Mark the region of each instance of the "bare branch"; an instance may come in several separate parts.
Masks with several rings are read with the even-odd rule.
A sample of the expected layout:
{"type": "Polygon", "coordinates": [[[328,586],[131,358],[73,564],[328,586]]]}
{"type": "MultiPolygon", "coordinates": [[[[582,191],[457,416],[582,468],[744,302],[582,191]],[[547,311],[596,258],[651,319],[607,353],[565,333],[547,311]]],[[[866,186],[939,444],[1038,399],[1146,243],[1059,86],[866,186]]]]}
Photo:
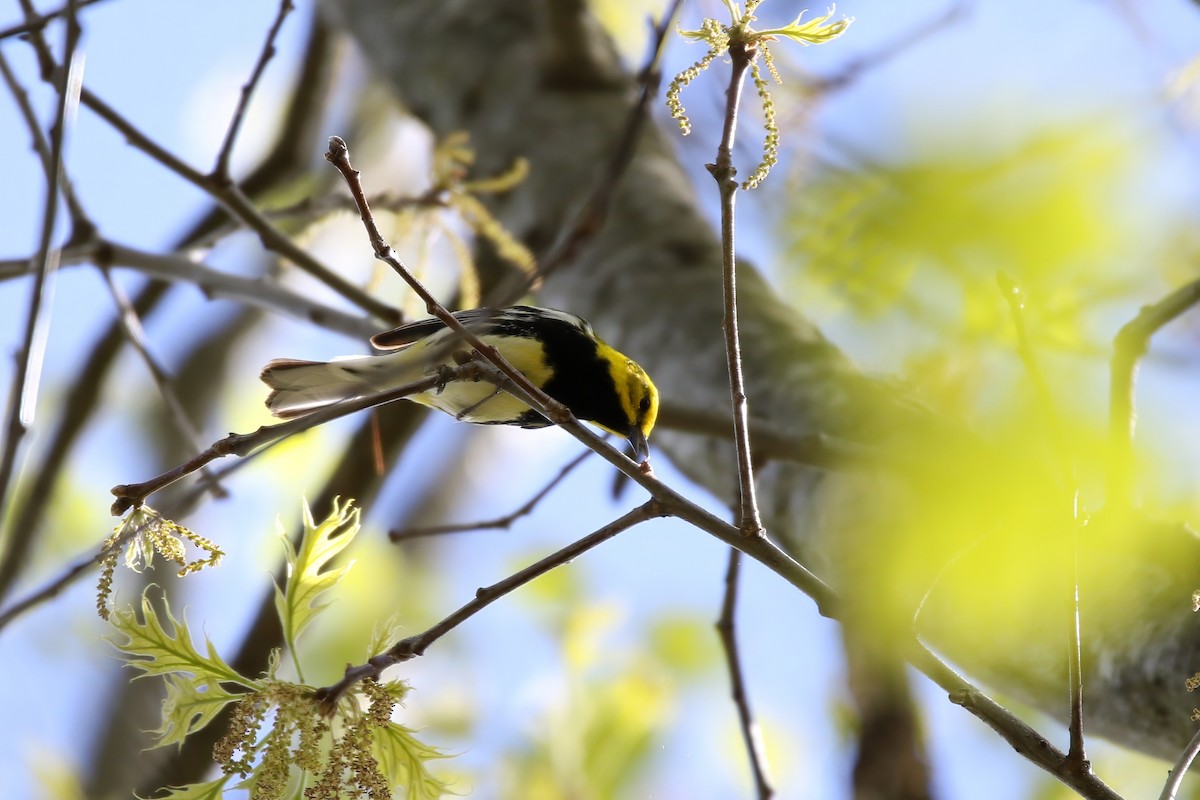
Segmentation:
{"type": "MultiPolygon", "coordinates": [[[[125,333],[127,339],[148,369],[178,430],[191,447],[198,450],[202,448],[199,431],[192,422],[173,385],[171,378],[150,352],[146,343],[144,330],[136,311],[122,288],[113,279],[108,269],[101,269],[101,273],[117,308],[118,321],[125,333]]],[[[226,498],[229,494],[216,482],[215,478],[207,468],[201,468],[200,472],[205,485],[215,498],[226,498]]]]}
{"type": "Polygon", "coordinates": [[[682,5],[682,0],[672,0],[670,7],[664,12],[658,23],[653,25],[648,57],[638,72],[639,91],[637,100],[630,109],[619,140],[615,144],[606,166],[580,208],[562,228],[557,238],[539,262],[536,273],[528,277],[522,276],[515,287],[500,292],[502,305],[507,305],[526,293],[538,282],[572,260],[584,243],[602,229],[607,219],[616,189],[632,160],[649,114],[650,103],[657,97],[661,82],[661,63],[667,37],[682,5]]]}
{"type": "Polygon", "coordinates": [[[0,30],[0,40],[40,32],[53,21],[69,14],[99,2],[102,0],[77,0],[73,2],[68,2],[61,7],[45,14],[39,14],[34,11],[26,14],[26,21],[0,30]]]}
{"type": "Polygon", "coordinates": [[[1068,484],[1072,499],[1071,545],[1067,550],[1066,579],[1071,591],[1069,607],[1071,611],[1067,646],[1070,707],[1068,768],[1076,771],[1089,769],[1085,749],[1083,725],[1083,691],[1082,642],[1079,607],[1079,576],[1078,559],[1080,518],[1079,493],[1075,476],[1074,459],[1070,458],[1061,430],[1050,389],[1040,368],[1025,325],[1023,301],[1020,288],[1005,273],[998,273],[997,282],[1008,305],[1018,339],[1018,352],[1033,383],[1042,411],[1055,442],[1056,455],[1064,464],[1062,471],[1068,484]]]}
{"type": "Polygon", "coordinates": [[[1200,302],[1200,279],[1175,290],[1154,304],[1142,308],[1136,317],[1124,325],[1114,339],[1111,364],[1110,411],[1111,462],[1109,466],[1108,497],[1111,509],[1130,508],[1133,504],[1133,442],[1136,419],[1135,387],[1138,364],[1147,351],[1150,340],[1157,331],[1200,302]]]}
{"type": "Polygon", "coordinates": [[[734,441],[737,458],[739,496],[738,507],[738,526],[747,536],[762,537],[764,533],[756,497],[748,420],[748,399],[745,391],[737,317],[735,233],[735,199],[738,185],[732,160],[741,96],[746,74],[756,54],[756,48],[741,42],[732,42],[729,47],[732,66],[729,84],[726,91],[727,101],[721,139],[714,163],[706,165],[718,186],[721,204],[722,276],[724,303],[723,328],[725,339],[733,417],[734,441]]]}
{"type": "Polygon", "coordinates": [[[44,172],[48,181],[54,179],[57,172],[58,187],[72,221],[73,230],[70,239],[74,241],[85,239],[94,230],[94,226],[84,211],[62,166],[56,170],[50,144],[45,137],[27,92],[16,78],[3,54],[0,52],[0,73],[14,98],[31,137],[33,146],[41,161],[44,172]]]}
{"type": "Polygon", "coordinates": [[[736,708],[743,740],[754,778],[758,800],[769,800],[775,793],[767,774],[765,754],[761,738],[761,731],[751,710],[742,669],[735,629],[735,615],[740,579],[741,553],[731,547],[725,581],[725,589],[721,612],[716,625],[726,659],[731,685],[732,698],[736,708]]]}
{"type": "Polygon", "coordinates": [[[507,529],[518,519],[532,512],[544,497],[548,495],[565,477],[594,452],[590,450],[585,450],[563,467],[555,477],[519,508],[503,516],[490,520],[471,523],[418,527],[392,530],[388,534],[389,541],[395,542],[422,537],[441,535],[452,533],[490,529],[507,529]]]}
{"type": "Polygon", "coordinates": [[[25,612],[38,605],[55,597],[92,569],[101,559],[103,554],[101,548],[95,548],[94,552],[80,557],[61,572],[58,577],[54,578],[38,589],[31,592],[23,598],[11,604],[0,613],[0,631],[25,612]]]}
{"type": "Polygon", "coordinates": [[[1200,730],[1198,730],[1169,772],[1169,777],[1158,800],[1175,800],[1183,779],[1200,750],[1200,730]]]}
{"type": "Polygon", "coordinates": [[[968,682],[928,649],[921,645],[910,656],[911,663],[949,693],[949,701],[961,706],[984,722],[1006,741],[1021,756],[1057,779],[1088,800],[1123,800],[1115,792],[1092,773],[1089,765],[1085,762],[1076,769],[1070,767],[1075,763],[1038,733],[968,682]]]}
{"type": "Polygon", "coordinates": [[[566,406],[553,399],[505,360],[496,348],[486,344],[448,311],[401,261],[382,235],[374,219],[360,179],[360,174],[350,163],[347,144],[340,137],[332,136],[326,158],[342,175],[357,206],[376,258],[387,264],[407,283],[426,305],[427,310],[474,349],[508,379],[505,389],[563,429],[631,477],[645,476],[640,467],[578,421],[566,406]]]}
{"type": "Polygon", "coordinates": [[[231,119],[212,174],[213,179],[222,182],[230,182],[229,163],[234,146],[242,124],[246,115],[253,92],[265,71],[267,64],[275,54],[275,41],[287,16],[295,8],[291,0],[282,0],[276,17],[268,33],[256,64],[247,83],[243,85],[237,105],[231,119]]]}
{"type": "Polygon", "coordinates": [[[141,483],[116,485],[110,491],[117,498],[112,507],[112,515],[119,516],[131,507],[141,505],[147,497],[219,458],[232,454],[243,457],[268,444],[272,444],[292,435],[367,408],[386,404],[422,392],[437,388],[452,380],[473,379],[482,376],[481,366],[474,361],[457,367],[447,367],[435,375],[390,390],[340,402],[297,418],[273,425],[262,426],[250,434],[230,434],[183,464],[141,483]]]}
{"type": "Polygon", "coordinates": [[[365,664],[347,667],[342,680],[335,684],[317,690],[317,698],[322,704],[333,705],[353,686],[364,679],[377,678],[388,667],[423,655],[429,646],[490,604],[548,572],[571,561],[589,550],[640,523],[664,515],[656,501],[652,499],[603,527],[527,567],[488,587],[478,589],[473,599],[439,622],[422,633],[404,639],[391,646],[387,651],[368,660],[365,664]]]}
{"type": "Polygon", "coordinates": [[[197,187],[208,192],[235,217],[257,233],[266,248],[281,255],[356,305],[389,324],[401,320],[400,311],[375,299],[321,263],[305,250],[297,246],[262,214],[235,184],[217,182],[186,164],[153,141],[98,97],[85,89],[80,101],[125,136],[129,143],[197,187]]]}

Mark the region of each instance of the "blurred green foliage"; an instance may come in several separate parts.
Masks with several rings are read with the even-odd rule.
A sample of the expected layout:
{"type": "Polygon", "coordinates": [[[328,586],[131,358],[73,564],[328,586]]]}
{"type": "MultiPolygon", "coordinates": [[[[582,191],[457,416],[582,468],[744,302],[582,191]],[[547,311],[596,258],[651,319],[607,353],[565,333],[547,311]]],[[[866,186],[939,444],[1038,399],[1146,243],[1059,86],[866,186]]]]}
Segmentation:
{"type": "Polygon", "coordinates": [[[808,279],[830,288],[857,315],[867,320],[900,310],[916,325],[931,326],[960,340],[1011,339],[1008,312],[996,288],[995,275],[1003,270],[1036,302],[1043,335],[1062,346],[1077,347],[1085,340],[1086,314],[1100,301],[1124,294],[1145,264],[1115,264],[1114,259],[1132,251],[1137,233],[1119,213],[1137,163],[1137,143],[1112,127],[1089,119],[1031,132],[1022,140],[1000,148],[978,144],[969,127],[962,130],[959,142],[940,147],[927,143],[925,150],[903,162],[850,168],[819,165],[789,191],[794,201],[779,219],[788,261],[808,279]]]}

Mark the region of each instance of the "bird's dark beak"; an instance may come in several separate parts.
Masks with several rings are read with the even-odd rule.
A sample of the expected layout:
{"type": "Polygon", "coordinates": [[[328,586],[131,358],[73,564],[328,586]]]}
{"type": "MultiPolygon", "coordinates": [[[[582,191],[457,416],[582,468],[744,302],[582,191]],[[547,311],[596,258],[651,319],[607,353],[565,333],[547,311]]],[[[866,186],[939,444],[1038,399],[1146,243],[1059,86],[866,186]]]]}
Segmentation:
{"type": "Polygon", "coordinates": [[[635,425],[630,428],[627,438],[632,449],[636,461],[639,463],[645,462],[649,456],[649,449],[647,440],[645,435],[639,426],[635,425]]]}

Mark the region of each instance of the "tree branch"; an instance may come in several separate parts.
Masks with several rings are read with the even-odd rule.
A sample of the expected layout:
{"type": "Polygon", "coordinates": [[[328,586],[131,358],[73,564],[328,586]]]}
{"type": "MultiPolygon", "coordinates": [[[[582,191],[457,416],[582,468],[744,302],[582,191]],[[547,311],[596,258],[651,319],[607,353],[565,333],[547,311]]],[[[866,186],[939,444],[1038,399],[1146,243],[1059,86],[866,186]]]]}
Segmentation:
{"type": "Polygon", "coordinates": [[[229,163],[236,140],[247,112],[252,95],[268,64],[275,54],[275,41],[287,16],[294,8],[292,0],[282,0],[275,19],[268,32],[258,59],[247,82],[243,86],[236,107],[229,124],[211,176],[216,181],[226,183],[231,182],[229,163]]]}
{"type": "Polygon", "coordinates": [[[743,374],[736,293],[735,202],[738,185],[732,159],[741,96],[746,74],[757,52],[754,47],[736,41],[730,43],[729,52],[732,63],[730,78],[726,93],[726,107],[721,139],[714,163],[706,165],[718,185],[721,212],[722,281],[724,304],[723,327],[733,416],[734,438],[738,475],[738,527],[748,536],[764,536],[763,527],[757,503],[748,419],[748,402],[743,374]]]}
{"type": "Polygon", "coordinates": [[[741,553],[731,547],[725,579],[725,589],[721,612],[716,625],[725,656],[731,684],[731,692],[739,720],[743,741],[751,768],[759,800],[767,800],[774,796],[774,790],[767,775],[765,753],[761,739],[761,731],[751,710],[740,659],[735,627],[735,616],[740,578],[741,553]]]}
{"type": "Polygon", "coordinates": [[[519,508],[503,516],[489,520],[467,523],[389,530],[388,537],[390,541],[397,542],[416,538],[487,529],[507,529],[518,519],[532,512],[540,502],[546,496],[572,471],[594,452],[589,449],[585,450],[565,465],[556,476],[519,508]]]}
{"type": "Polygon", "coordinates": [[[1110,417],[1111,461],[1109,466],[1108,496],[1111,509],[1131,508],[1134,503],[1133,479],[1134,469],[1133,443],[1136,419],[1135,389],[1138,364],[1147,351],[1150,340],[1157,331],[1200,302],[1200,279],[1174,290],[1154,304],[1143,307],[1135,318],[1124,325],[1114,339],[1111,363],[1110,404],[1110,417]]]}
{"type": "Polygon", "coordinates": [[[112,505],[112,514],[117,517],[132,507],[142,505],[147,497],[219,458],[232,454],[243,457],[266,445],[274,443],[295,434],[364,409],[387,404],[414,394],[438,388],[453,380],[466,380],[478,378],[482,374],[478,363],[471,362],[457,367],[447,367],[435,375],[390,390],[339,402],[285,422],[261,427],[249,434],[231,434],[213,444],[207,449],[180,465],[144,482],[114,486],[110,492],[118,499],[112,505]]]}
{"type": "Polygon", "coordinates": [[[324,705],[331,707],[351,688],[362,680],[378,677],[388,667],[423,655],[429,646],[490,604],[548,572],[571,561],[589,550],[640,523],[664,515],[659,511],[657,503],[653,499],[627,513],[607,525],[506,578],[488,587],[478,589],[473,599],[422,633],[400,640],[383,653],[370,659],[366,663],[347,667],[343,678],[337,683],[317,690],[317,699],[324,705]]]}

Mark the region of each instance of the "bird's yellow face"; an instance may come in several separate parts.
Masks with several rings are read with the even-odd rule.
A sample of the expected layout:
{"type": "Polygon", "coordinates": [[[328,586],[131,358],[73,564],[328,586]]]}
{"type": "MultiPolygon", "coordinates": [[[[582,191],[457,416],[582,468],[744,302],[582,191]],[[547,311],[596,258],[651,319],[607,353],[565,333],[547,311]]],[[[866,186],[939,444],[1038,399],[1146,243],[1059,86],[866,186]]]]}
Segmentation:
{"type": "Polygon", "coordinates": [[[632,445],[639,461],[644,461],[649,457],[648,438],[656,422],[659,405],[658,393],[656,387],[642,368],[634,362],[630,361],[629,385],[630,383],[629,406],[633,412],[634,424],[629,436],[632,445]]]}
{"type": "Polygon", "coordinates": [[[659,397],[656,387],[642,367],[637,363],[601,342],[602,353],[608,361],[609,367],[628,426],[623,430],[611,430],[616,434],[628,438],[638,460],[643,462],[648,456],[648,438],[655,424],[659,406],[659,397]]]}

